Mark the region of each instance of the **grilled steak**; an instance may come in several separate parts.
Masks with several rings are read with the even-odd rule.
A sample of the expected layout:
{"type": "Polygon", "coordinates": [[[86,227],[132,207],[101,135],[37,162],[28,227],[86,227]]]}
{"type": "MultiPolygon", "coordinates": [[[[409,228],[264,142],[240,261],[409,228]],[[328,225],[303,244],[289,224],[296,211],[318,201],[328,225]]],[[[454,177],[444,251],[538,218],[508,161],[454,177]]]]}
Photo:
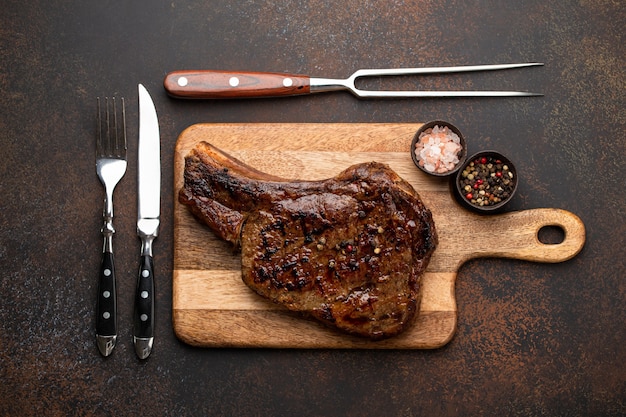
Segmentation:
{"type": "Polygon", "coordinates": [[[207,225],[221,238],[233,243],[234,247],[241,250],[243,281],[255,292],[292,310],[307,313],[326,324],[348,333],[376,340],[396,335],[409,326],[419,309],[421,277],[437,244],[437,235],[430,211],[424,206],[415,190],[386,165],[373,162],[351,166],[335,177],[320,181],[289,180],[265,174],[222,152],[206,142],[201,142],[185,158],[184,185],[179,192],[179,201],[187,206],[195,216],[207,225]]]}

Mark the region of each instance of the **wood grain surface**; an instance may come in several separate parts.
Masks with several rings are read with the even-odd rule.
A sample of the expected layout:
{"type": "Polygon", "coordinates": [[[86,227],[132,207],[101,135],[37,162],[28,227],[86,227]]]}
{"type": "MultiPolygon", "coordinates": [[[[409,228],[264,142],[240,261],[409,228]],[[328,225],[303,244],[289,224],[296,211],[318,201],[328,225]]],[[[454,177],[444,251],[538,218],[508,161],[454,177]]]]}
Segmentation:
{"type": "Polygon", "coordinates": [[[174,226],[173,325],[177,336],[187,344],[210,347],[332,348],[423,349],[442,347],[454,336],[458,312],[455,299],[455,280],[460,266],[469,259],[484,257],[504,257],[539,262],[560,262],[573,258],[582,248],[585,241],[585,228],[580,219],[572,213],[554,208],[536,209],[485,216],[474,214],[462,208],[452,197],[447,180],[428,176],[415,168],[409,154],[410,141],[421,124],[199,124],[189,127],[179,136],[174,157],[174,226]],[[384,162],[413,185],[433,214],[440,241],[424,276],[422,301],[419,314],[413,326],[397,337],[375,342],[344,335],[268,301],[255,294],[242,282],[240,254],[234,253],[230,245],[216,237],[209,229],[197,222],[184,206],[178,203],[176,196],[183,182],[184,157],[198,141],[206,141],[262,171],[287,178],[313,180],[331,177],[355,163],[373,161],[384,162]],[[538,238],[539,229],[547,226],[557,226],[564,230],[564,240],[557,244],[542,244],[538,238]],[[479,238],[487,230],[491,239],[479,238]]]}

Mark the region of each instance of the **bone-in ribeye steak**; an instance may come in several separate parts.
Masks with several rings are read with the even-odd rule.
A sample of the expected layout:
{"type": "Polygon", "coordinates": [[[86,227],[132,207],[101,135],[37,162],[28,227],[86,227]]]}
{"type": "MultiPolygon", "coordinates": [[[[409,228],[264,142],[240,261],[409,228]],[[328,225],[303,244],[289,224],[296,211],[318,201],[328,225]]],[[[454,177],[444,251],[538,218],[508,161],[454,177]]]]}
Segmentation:
{"type": "Polygon", "coordinates": [[[179,201],[187,206],[195,216],[207,225],[221,238],[233,243],[242,253],[242,280],[255,292],[292,310],[307,313],[326,324],[348,333],[376,340],[396,335],[409,326],[419,310],[421,277],[437,244],[437,235],[431,213],[423,204],[414,188],[386,165],[373,162],[354,165],[332,178],[319,181],[288,180],[263,173],[224,153],[206,142],[200,142],[185,158],[184,185],[179,192],[179,201]]]}

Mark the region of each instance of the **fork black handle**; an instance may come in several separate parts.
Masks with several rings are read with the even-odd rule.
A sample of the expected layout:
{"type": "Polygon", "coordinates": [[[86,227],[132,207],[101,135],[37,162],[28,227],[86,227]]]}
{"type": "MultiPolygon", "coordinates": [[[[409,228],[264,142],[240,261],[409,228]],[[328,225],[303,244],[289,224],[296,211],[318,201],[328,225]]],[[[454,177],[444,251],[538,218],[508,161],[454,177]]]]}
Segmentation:
{"type": "Polygon", "coordinates": [[[142,255],[140,265],[135,296],[134,323],[134,343],[137,356],[141,359],[146,359],[150,354],[152,347],[154,332],[154,266],[153,257],[149,255],[142,255]]]}
{"type": "Polygon", "coordinates": [[[98,346],[100,351],[103,356],[108,356],[111,354],[116,342],[117,334],[117,306],[115,270],[113,253],[106,251],[103,254],[100,268],[98,290],[96,313],[96,334],[98,346]]]}

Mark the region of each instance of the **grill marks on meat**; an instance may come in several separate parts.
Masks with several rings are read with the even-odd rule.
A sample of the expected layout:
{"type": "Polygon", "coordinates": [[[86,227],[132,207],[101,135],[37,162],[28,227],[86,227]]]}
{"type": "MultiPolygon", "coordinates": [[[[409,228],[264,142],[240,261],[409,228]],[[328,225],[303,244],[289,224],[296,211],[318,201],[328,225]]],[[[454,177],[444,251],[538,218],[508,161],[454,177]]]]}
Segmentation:
{"type": "Polygon", "coordinates": [[[351,166],[335,177],[319,181],[289,180],[261,173],[203,141],[185,159],[184,186],[179,193],[179,201],[188,206],[192,213],[207,225],[220,237],[232,243],[242,253],[242,277],[244,282],[257,293],[292,310],[306,313],[325,323],[342,331],[376,340],[396,335],[410,325],[419,309],[421,277],[437,244],[437,236],[431,214],[410,184],[402,179],[386,165],[373,162],[351,166]]]}

